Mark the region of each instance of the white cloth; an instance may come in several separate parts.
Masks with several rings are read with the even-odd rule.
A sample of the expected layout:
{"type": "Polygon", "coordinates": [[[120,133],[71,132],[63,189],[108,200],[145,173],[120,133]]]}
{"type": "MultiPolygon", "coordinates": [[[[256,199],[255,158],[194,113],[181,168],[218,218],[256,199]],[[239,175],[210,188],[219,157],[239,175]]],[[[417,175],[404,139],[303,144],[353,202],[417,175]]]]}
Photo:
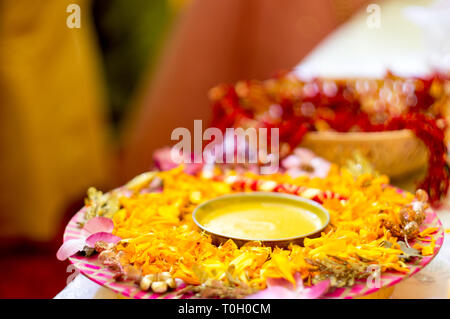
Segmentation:
{"type": "MultiPolygon", "coordinates": [[[[295,69],[295,73],[302,77],[308,78],[313,76],[334,77],[350,77],[355,76],[380,77],[385,75],[387,70],[403,76],[412,76],[429,74],[435,69],[450,71],[450,40],[448,36],[450,29],[448,15],[444,18],[436,14],[443,12],[438,3],[428,0],[390,0],[368,5],[379,7],[379,28],[370,23],[371,13],[364,8],[348,22],[340,27],[315,48],[295,69]],[[418,6],[427,4],[421,11],[417,10],[418,6]],[[428,25],[423,21],[429,21],[428,25]],[[434,32],[437,28],[440,32],[434,32]]],[[[445,12],[450,12],[450,1],[445,0],[441,6],[445,6],[445,12]]]]}

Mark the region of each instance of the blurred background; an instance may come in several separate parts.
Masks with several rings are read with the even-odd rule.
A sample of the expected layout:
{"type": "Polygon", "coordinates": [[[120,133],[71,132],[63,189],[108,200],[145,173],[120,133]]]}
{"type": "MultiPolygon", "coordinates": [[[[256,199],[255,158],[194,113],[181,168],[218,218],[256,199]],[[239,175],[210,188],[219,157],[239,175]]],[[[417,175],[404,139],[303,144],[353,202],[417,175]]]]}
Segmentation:
{"type": "MultiPolygon", "coordinates": [[[[170,143],[170,132],[177,127],[192,128],[194,119],[208,120],[210,116],[207,90],[219,83],[255,78],[264,79],[282,70],[291,70],[307,57],[302,71],[308,72],[317,67],[308,55],[325,37],[357,13],[366,12],[366,5],[379,2],[359,0],[230,0],[222,1],[200,0],[40,0],[0,0],[0,272],[5,275],[0,282],[0,298],[51,298],[64,288],[70,272],[66,271],[68,263],[56,261],[55,254],[62,241],[62,233],[69,219],[82,206],[86,188],[93,186],[106,191],[123,183],[135,175],[151,168],[153,150],[170,143]],[[70,28],[67,23],[73,13],[68,7],[76,3],[80,9],[80,27],[70,28]]],[[[385,1],[380,3],[392,3],[399,7],[410,5],[430,5],[433,1],[385,1]]],[[[408,35],[414,39],[419,36],[412,28],[408,35]]],[[[360,46],[364,47],[364,37],[360,37],[360,46]]]]}

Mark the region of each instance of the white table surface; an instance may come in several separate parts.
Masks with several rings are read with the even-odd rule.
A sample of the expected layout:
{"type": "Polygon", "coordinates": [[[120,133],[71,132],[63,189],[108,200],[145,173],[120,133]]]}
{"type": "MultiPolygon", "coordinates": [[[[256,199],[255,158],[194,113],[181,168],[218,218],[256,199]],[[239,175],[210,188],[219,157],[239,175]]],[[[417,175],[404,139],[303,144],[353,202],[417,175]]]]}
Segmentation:
{"type": "MultiPolygon", "coordinates": [[[[381,16],[381,27],[377,29],[370,29],[366,23],[368,13],[364,10],[332,34],[302,61],[296,69],[297,74],[304,76],[318,75],[331,77],[342,76],[382,76],[389,69],[403,75],[418,75],[425,74],[430,71],[429,54],[422,30],[404,17],[403,10],[407,5],[420,5],[430,1],[394,0],[380,2],[381,16]]],[[[446,234],[444,243],[439,253],[432,262],[419,273],[397,285],[391,298],[450,298],[450,234],[446,234]]],[[[110,290],[100,286],[82,275],[78,275],[54,298],[58,299],[71,298],[96,298],[100,299],[119,298],[110,290]]],[[[439,217],[443,223],[445,229],[450,229],[450,202],[438,212],[439,217]]]]}

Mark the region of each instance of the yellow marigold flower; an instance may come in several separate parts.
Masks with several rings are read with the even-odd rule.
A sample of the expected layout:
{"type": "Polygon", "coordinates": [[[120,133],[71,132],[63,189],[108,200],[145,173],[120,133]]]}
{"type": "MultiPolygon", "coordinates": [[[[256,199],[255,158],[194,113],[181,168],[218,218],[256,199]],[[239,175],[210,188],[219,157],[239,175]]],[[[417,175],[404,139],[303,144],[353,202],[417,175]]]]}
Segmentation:
{"type": "MultiPolygon", "coordinates": [[[[190,284],[200,284],[205,277],[217,280],[231,280],[226,276],[233,276],[253,287],[264,288],[267,277],[284,278],[295,284],[294,275],[298,271],[305,280],[309,280],[319,272],[308,260],[322,260],[331,257],[351,263],[356,260],[376,262],[385,270],[395,270],[405,273],[409,271],[407,267],[398,256],[402,254],[396,239],[383,225],[383,221],[399,222],[397,215],[401,208],[412,201],[414,196],[407,192],[401,193],[389,186],[387,177],[364,174],[355,179],[349,171],[333,167],[326,178],[291,177],[283,174],[260,176],[250,173],[243,174],[251,179],[266,181],[265,186],[283,183],[321,191],[329,191],[342,195],[345,199],[325,199],[323,205],[330,213],[330,224],[318,238],[304,240],[304,247],[292,245],[287,249],[272,249],[255,242],[239,247],[230,240],[220,246],[213,245],[210,236],[199,231],[192,219],[192,212],[198,204],[215,197],[234,192],[231,181],[237,177],[236,172],[229,172],[222,181],[183,173],[182,168],[157,173],[153,178],[160,178],[164,187],[161,193],[139,193],[138,189],[129,197],[120,197],[121,209],[113,216],[114,228],[113,234],[125,239],[116,246],[117,251],[122,252],[122,261],[133,265],[142,271],[143,275],[166,271],[190,284]],[[390,247],[383,246],[383,242],[390,242],[390,247]]],[[[433,254],[435,244],[433,240],[429,246],[415,246],[425,255],[433,254]]],[[[420,233],[419,237],[426,237],[435,232],[436,228],[429,228],[420,233]]]]}

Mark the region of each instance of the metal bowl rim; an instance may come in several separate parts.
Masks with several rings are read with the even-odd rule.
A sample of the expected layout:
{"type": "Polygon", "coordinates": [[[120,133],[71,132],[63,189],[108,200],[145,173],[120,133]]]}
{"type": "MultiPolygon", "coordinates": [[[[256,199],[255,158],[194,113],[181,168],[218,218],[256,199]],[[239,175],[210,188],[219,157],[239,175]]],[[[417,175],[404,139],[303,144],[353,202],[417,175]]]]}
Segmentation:
{"type": "Polygon", "coordinates": [[[230,239],[239,241],[260,242],[268,242],[272,243],[290,241],[294,241],[299,239],[306,238],[313,235],[321,232],[329,225],[330,219],[330,215],[328,211],[320,204],[312,200],[295,195],[282,193],[264,192],[240,192],[238,193],[228,194],[217,197],[209,200],[201,204],[195,208],[192,214],[193,221],[198,227],[204,231],[213,235],[219,236],[230,239]],[[310,205],[315,207],[324,213],[326,217],[326,222],[322,226],[322,227],[312,232],[298,236],[284,238],[274,239],[254,239],[235,237],[219,233],[212,231],[203,225],[197,220],[196,216],[197,212],[205,206],[211,203],[216,201],[225,199],[230,198],[243,197],[241,196],[258,197],[274,197],[291,199],[300,202],[310,205]]]}

